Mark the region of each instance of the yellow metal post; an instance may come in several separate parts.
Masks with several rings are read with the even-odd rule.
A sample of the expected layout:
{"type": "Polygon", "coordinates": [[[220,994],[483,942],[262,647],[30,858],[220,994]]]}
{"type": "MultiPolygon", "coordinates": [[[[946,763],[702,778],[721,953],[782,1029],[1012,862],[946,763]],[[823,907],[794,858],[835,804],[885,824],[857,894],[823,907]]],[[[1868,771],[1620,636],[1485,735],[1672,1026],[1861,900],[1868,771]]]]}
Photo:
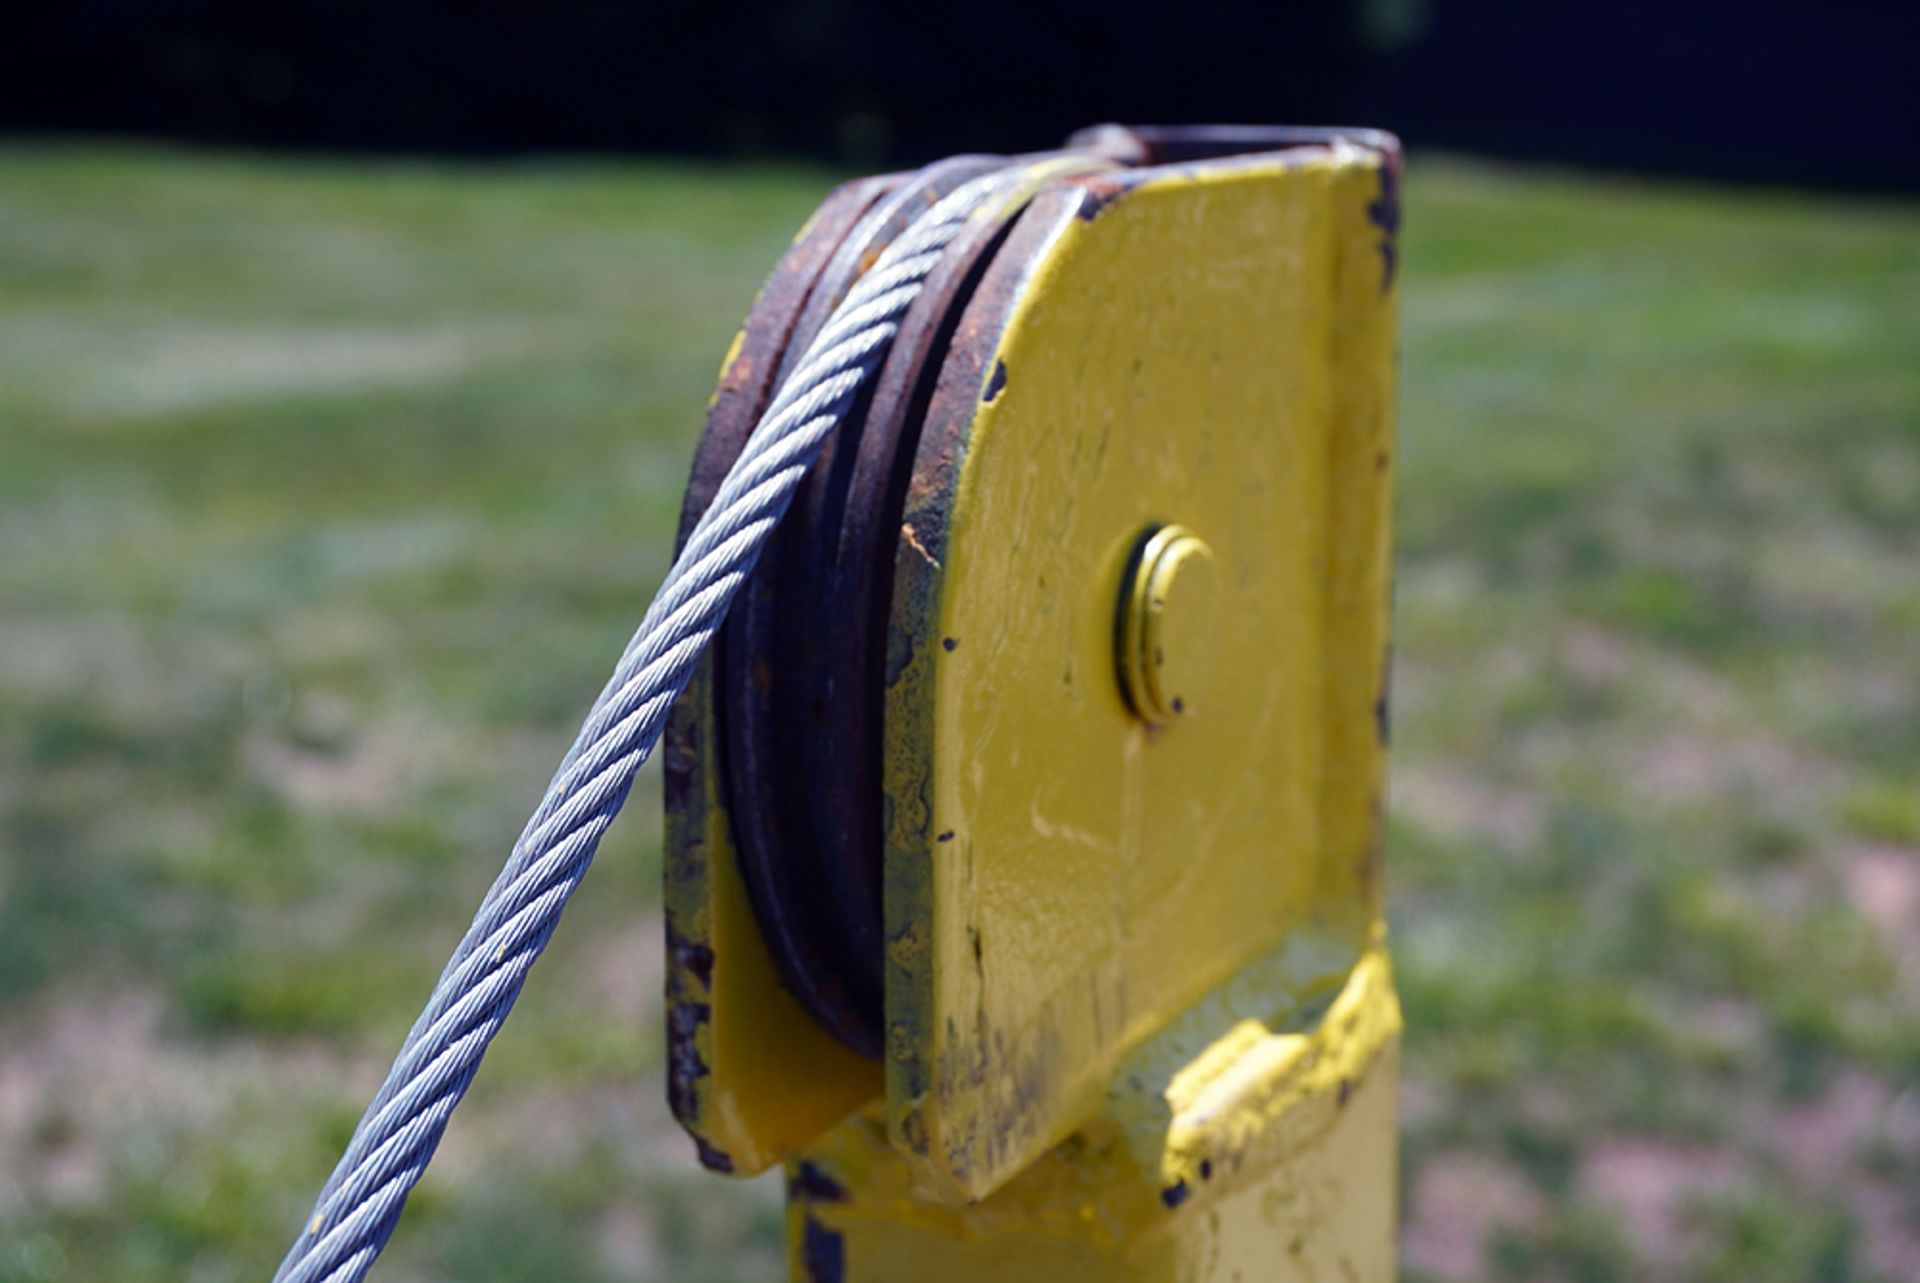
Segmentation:
{"type": "MultiPolygon", "coordinates": [[[[679,711],[672,749],[668,894],[675,1106],[711,1165],[742,1173],[788,1162],[792,1276],[800,1279],[1225,1280],[1392,1277],[1396,1156],[1394,1090],[1400,1021],[1385,948],[1379,872],[1385,739],[1397,146],[1366,131],[1110,131],[1078,140],[1122,167],[1048,180],[982,257],[930,346],[893,541],[882,698],[884,1022],[878,1065],[830,1034],[789,993],[737,874],[721,762],[725,723],[711,681],[697,685],[679,711]]],[[[840,193],[797,243],[781,271],[803,277],[810,236],[841,237],[861,196],[840,193]]],[[[780,323],[765,295],[723,375],[723,396],[780,323]]]]}

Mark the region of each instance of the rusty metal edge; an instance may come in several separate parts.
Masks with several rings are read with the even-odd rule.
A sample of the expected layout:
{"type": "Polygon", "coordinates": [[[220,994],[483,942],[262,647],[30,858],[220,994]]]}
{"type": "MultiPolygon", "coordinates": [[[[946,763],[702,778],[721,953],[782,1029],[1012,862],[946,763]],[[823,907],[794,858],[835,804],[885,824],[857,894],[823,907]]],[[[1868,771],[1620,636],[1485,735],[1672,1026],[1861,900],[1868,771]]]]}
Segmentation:
{"type": "Polygon", "coordinates": [[[821,479],[841,484],[837,524],[821,513],[818,548],[803,583],[795,583],[783,615],[785,635],[819,638],[828,643],[789,671],[786,725],[809,737],[812,751],[800,756],[799,791],[806,837],[819,851],[832,853],[832,875],[840,879],[827,928],[845,941],[871,997],[875,1030],[882,1019],[883,963],[884,800],[880,752],[884,707],[887,598],[892,586],[892,559],[906,484],[925,406],[960,310],[1018,213],[973,224],[955,241],[909,311],[874,387],[850,464],[841,476],[821,479]]]}
{"type": "MultiPolygon", "coordinates": [[[[861,433],[866,407],[857,404],[827,443],[739,596],[717,641],[715,664],[726,797],[740,868],[765,939],[791,992],[830,1033],[857,1052],[876,1058],[882,1045],[878,923],[844,911],[844,901],[861,896],[855,867],[807,837],[806,764],[818,756],[804,733],[809,710],[789,690],[791,673],[825,662],[811,652],[830,649],[837,638],[790,625],[789,617],[809,592],[812,568],[821,554],[819,532],[833,509],[839,463],[851,457],[845,446],[861,433]]],[[[917,215],[967,180],[1005,164],[1003,158],[951,158],[908,176],[867,210],[824,265],[786,343],[782,376],[855,282],[917,215]]]]}
{"type": "MultiPolygon", "coordinates": [[[[703,1165],[718,1171],[731,1171],[733,1160],[703,1136],[703,1081],[709,1071],[698,1047],[698,1035],[710,1019],[714,952],[702,928],[702,906],[688,902],[696,888],[706,886],[705,862],[725,855],[709,848],[706,831],[710,812],[724,806],[716,730],[715,686],[709,657],[669,714],[662,751],[665,828],[664,895],[666,940],[667,1094],[671,1111],[694,1138],[703,1165]]],[[[709,504],[772,394],[779,363],[822,268],[855,222],[899,180],[894,175],[847,182],[829,193],[770,274],[751,307],[723,367],[692,462],[676,539],[677,552],[709,504]]]]}

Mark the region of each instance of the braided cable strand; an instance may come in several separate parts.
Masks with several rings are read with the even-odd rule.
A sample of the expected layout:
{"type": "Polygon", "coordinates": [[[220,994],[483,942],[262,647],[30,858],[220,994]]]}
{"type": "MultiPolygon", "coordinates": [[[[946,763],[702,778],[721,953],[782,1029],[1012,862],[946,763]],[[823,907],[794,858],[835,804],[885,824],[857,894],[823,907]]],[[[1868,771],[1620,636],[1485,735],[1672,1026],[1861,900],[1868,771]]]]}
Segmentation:
{"type": "Polygon", "coordinates": [[[884,356],[905,313],[950,242],[981,208],[1024,197],[1054,165],[997,171],[965,184],[916,219],[849,291],[776,395],[673,565],[404,1043],[297,1239],[274,1276],[275,1283],[357,1283],[377,1258],[495,1033],[502,1024],[662,729],[663,722],[822,445],[884,356]]]}

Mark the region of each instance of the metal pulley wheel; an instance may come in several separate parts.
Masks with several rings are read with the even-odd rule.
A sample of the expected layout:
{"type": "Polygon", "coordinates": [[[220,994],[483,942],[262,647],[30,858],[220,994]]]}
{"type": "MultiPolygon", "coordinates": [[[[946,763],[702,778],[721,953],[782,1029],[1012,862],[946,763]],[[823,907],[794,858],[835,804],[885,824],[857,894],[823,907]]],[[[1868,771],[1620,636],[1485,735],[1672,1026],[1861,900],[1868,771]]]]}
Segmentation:
{"type": "MultiPolygon", "coordinates": [[[[936,356],[976,274],[972,270],[1004,232],[1009,210],[981,221],[955,248],[910,312],[868,399],[849,414],[811,472],[717,639],[712,694],[719,707],[721,781],[742,874],[784,980],[809,1011],[848,1046],[874,1057],[881,1048],[881,728],[887,607],[902,499],[936,356]]],[[[758,300],[696,453],[681,528],[691,530],[782,377],[858,277],[914,218],[962,183],[1008,165],[1004,157],[950,159],[916,173],[866,180],[834,194],[779,267],[758,300]]]]}
{"type": "Polygon", "coordinates": [[[959,1192],[985,1194],[1073,1125],[1120,1058],[1165,1019],[1312,918],[1361,952],[1369,930],[1375,764],[1330,779],[1326,754],[1356,717],[1370,734],[1383,683],[1387,397],[1396,151],[1390,139],[1364,131],[1101,128],[1043,156],[963,158],[845,185],[828,198],[772,273],[728,356],[687,490],[681,537],[697,522],[785,373],[853,284],[916,216],[965,182],[1004,169],[1029,178],[968,223],[908,311],[877,375],[817,460],[669,726],[667,740],[670,1094],[711,1167],[757,1171],[885,1089],[889,1136],[959,1192]]]}

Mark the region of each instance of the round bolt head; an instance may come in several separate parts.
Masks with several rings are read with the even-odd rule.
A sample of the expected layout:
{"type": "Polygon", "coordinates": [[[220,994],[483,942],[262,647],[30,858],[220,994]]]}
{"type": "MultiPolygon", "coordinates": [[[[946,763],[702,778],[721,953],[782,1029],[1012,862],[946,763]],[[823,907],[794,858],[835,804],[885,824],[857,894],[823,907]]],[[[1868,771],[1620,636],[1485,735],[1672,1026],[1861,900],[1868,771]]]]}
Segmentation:
{"type": "Polygon", "coordinates": [[[1221,597],[1217,563],[1209,546],[1196,533],[1180,525],[1163,525],[1148,532],[1130,566],[1129,577],[1121,592],[1118,648],[1119,679],[1128,704],[1142,720],[1159,727],[1195,712],[1195,694],[1201,687],[1200,672],[1208,661],[1209,638],[1221,622],[1215,617],[1221,597]]]}

